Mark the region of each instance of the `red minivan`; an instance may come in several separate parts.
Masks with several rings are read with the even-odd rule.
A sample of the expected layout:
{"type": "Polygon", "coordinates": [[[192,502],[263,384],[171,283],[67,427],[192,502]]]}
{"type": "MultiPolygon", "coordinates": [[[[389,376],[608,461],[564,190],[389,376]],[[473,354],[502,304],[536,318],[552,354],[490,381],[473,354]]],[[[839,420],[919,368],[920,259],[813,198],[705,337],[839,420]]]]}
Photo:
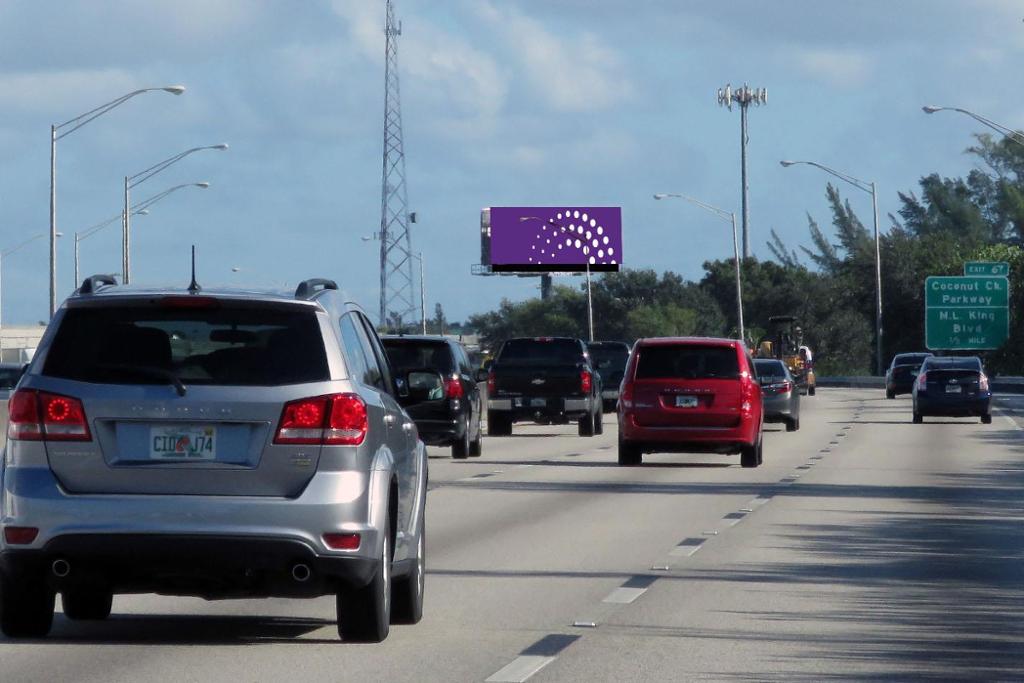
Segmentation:
{"type": "Polygon", "coordinates": [[[632,350],[621,385],[618,409],[619,437],[618,456],[620,465],[633,466],[641,464],[643,452],[710,452],[730,454],[740,453],[742,467],[756,467],[762,463],[762,398],[752,361],[743,344],[736,339],[695,338],[651,338],[638,340],[632,350]]]}

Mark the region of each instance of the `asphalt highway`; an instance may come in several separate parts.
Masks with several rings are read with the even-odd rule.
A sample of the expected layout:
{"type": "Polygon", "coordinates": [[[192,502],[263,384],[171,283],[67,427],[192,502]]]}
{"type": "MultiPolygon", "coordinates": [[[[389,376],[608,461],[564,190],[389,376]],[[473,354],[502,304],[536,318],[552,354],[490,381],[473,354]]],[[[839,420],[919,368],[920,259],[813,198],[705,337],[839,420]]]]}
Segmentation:
{"type": "Polygon", "coordinates": [[[380,645],[351,645],[337,641],[333,599],[210,602],[148,595],[115,597],[113,617],[103,623],[71,622],[58,613],[50,639],[0,643],[0,681],[524,681],[741,680],[1024,680],[1024,398],[1000,398],[991,426],[975,420],[926,418],[925,425],[911,425],[909,397],[887,402],[881,390],[824,389],[804,401],[800,432],[768,425],[762,468],[741,469],[736,455],[647,455],[642,468],[617,467],[614,416],[605,416],[605,435],[581,439],[573,426],[516,426],[513,437],[485,439],[483,457],[453,462],[445,449],[431,449],[425,619],[417,626],[393,626],[389,639],[380,645]]]}

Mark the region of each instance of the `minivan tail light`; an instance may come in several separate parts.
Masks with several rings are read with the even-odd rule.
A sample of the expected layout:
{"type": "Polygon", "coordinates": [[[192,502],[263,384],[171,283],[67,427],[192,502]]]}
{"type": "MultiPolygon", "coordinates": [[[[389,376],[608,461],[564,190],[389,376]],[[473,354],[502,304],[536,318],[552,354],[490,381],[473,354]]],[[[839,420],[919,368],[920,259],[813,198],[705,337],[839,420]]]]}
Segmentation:
{"type": "Polygon", "coordinates": [[[619,397],[619,403],[623,408],[628,409],[633,407],[634,390],[634,386],[632,382],[626,382],[622,385],[619,397]]]}
{"type": "Polygon", "coordinates": [[[593,383],[592,375],[589,371],[583,370],[580,374],[580,384],[581,392],[588,395],[592,389],[592,381],[593,383]]]}
{"type": "Polygon", "coordinates": [[[29,389],[20,389],[13,394],[9,401],[9,415],[8,438],[13,440],[34,441],[91,441],[91,435],[82,402],[76,398],[29,389]]]}
{"type": "Polygon", "coordinates": [[[741,375],[741,414],[748,417],[752,412],[754,403],[757,399],[757,393],[755,388],[756,383],[747,372],[741,375]]]}
{"type": "Polygon", "coordinates": [[[292,445],[357,445],[362,443],[368,430],[368,422],[366,404],[357,394],[337,394],[290,401],[285,405],[273,443],[292,445]]]}
{"type": "Polygon", "coordinates": [[[458,399],[464,397],[464,389],[458,376],[446,378],[444,381],[445,396],[449,399],[458,399]]]}
{"type": "Polygon", "coordinates": [[[489,395],[494,395],[496,391],[496,377],[494,371],[490,370],[488,373],[487,384],[487,390],[489,395]]]}

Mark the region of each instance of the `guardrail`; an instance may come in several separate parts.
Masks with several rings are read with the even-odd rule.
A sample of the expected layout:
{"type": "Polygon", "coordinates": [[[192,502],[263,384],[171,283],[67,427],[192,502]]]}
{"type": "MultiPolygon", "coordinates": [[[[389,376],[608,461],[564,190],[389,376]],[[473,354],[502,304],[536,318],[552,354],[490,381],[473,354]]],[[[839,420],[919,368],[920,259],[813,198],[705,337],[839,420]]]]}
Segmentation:
{"type": "MultiPolygon", "coordinates": [[[[883,377],[871,376],[834,376],[832,377],[817,377],[817,386],[827,387],[866,388],[885,389],[885,381],[883,377]]],[[[1024,393],[1024,377],[1014,376],[1004,376],[990,379],[991,390],[996,393],[1012,393],[1019,394],[1024,393]]]]}

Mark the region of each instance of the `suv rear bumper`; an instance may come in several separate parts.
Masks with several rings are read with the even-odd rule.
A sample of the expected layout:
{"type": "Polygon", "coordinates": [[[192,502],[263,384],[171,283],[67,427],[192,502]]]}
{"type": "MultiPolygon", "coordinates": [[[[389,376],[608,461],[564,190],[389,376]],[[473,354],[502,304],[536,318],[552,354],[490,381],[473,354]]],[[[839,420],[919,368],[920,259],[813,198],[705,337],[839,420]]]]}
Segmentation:
{"type": "Polygon", "coordinates": [[[336,593],[342,586],[362,586],[368,584],[378,567],[380,560],[362,557],[323,557],[305,542],[287,538],[168,534],[69,534],[54,537],[40,549],[20,550],[9,547],[0,552],[0,570],[14,578],[21,576],[47,577],[48,582],[58,591],[78,586],[97,587],[117,593],[152,592],[193,595],[209,598],[246,597],[310,597],[336,593]],[[51,568],[58,559],[68,563],[67,575],[59,578],[51,568]]]}
{"type": "Polygon", "coordinates": [[[498,412],[511,415],[514,421],[521,421],[542,419],[555,421],[577,419],[586,416],[595,411],[590,398],[515,397],[513,398],[497,398],[488,400],[488,410],[492,412],[498,412]],[[544,401],[543,405],[532,405],[536,401],[544,401]]]}
{"type": "MultiPolygon", "coordinates": [[[[52,575],[48,566],[64,552],[78,558],[87,568],[129,566],[141,555],[158,560],[148,574],[159,578],[165,565],[176,578],[148,587],[165,593],[207,596],[249,584],[237,580],[236,560],[248,565],[242,569],[262,575],[269,571],[265,585],[275,587],[271,595],[310,594],[346,582],[357,585],[371,574],[379,557],[386,510],[371,510],[370,498],[387,499],[388,479],[357,472],[317,472],[302,494],[295,499],[249,496],[67,494],[47,467],[11,467],[3,472],[3,526],[23,526],[39,528],[38,537],[30,545],[6,545],[0,535],[0,567],[11,572],[44,562],[47,576],[52,575]],[[282,567],[290,581],[290,567],[299,561],[322,573],[322,582],[307,581],[293,586],[272,579],[282,567]],[[321,537],[326,532],[360,533],[360,547],[355,550],[332,550],[325,545],[321,537]],[[206,567],[199,581],[190,581],[178,576],[175,568],[206,567]],[[207,590],[217,576],[232,577],[230,584],[207,590]]],[[[114,576],[124,576],[126,589],[133,585],[132,571],[114,572],[114,576]]],[[[240,590],[241,595],[263,595],[267,593],[240,590]]],[[[258,581],[249,588],[261,588],[258,581]]]]}

